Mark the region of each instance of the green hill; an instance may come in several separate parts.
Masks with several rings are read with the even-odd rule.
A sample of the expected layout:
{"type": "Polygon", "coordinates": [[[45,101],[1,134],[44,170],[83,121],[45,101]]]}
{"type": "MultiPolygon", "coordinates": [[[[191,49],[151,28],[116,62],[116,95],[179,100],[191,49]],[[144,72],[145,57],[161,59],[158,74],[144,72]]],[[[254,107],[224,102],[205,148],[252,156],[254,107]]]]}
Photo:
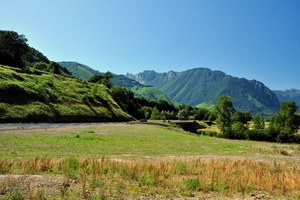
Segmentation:
{"type": "MultiPolygon", "coordinates": [[[[153,86],[148,85],[144,85],[123,75],[115,75],[114,73],[114,76],[111,81],[115,86],[119,86],[124,87],[128,90],[132,92],[133,92],[136,97],[144,97],[145,99],[152,100],[164,100],[171,104],[175,105],[175,106],[179,105],[179,103],[162,92],[160,90],[153,86]]],[[[66,68],[76,77],[83,80],[87,80],[92,76],[96,74],[100,74],[102,73],[89,67],[85,65],[75,62],[59,62],[60,65],[66,68]]]]}
{"type": "Polygon", "coordinates": [[[220,96],[224,94],[229,96],[233,99],[234,106],[237,110],[248,111],[254,114],[258,112],[265,115],[271,115],[279,109],[279,102],[274,93],[261,82],[254,80],[249,80],[242,78],[238,78],[227,75],[223,72],[219,71],[213,71],[207,68],[197,68],[193,69],[180,72],[170,71],[166,73],[156,73],[158,72],[148,70],[135,75],[131,74],[127,74],[128,77],[147,85],[153,85],[166,94],[180,103],[195,106],[205,102],[211,104],[215,104],[220,96]]]}
{"type": "Polygon", "coordinates": [[[67,77],[31,68],[25,72],[21,69],[0,65],[0,119],[1,123],[16,122],[66,122],[117,121],[128,121],[132,118],[118,106],[109,94],[108,90],[105,86],[81,81],[75,78],[67,77]]]}
{"type": "Polygon", "coordinates": [[[199,104],[195,106],[198,108],[205,108],[209,110],[209,111],[213,111],[215,106],[215,105],[210,103],[204,102],[199,104]]]}
{"type": "Polygon", "coordinates": [[[62,61],[64,62],[59,62],[59,64],[67,69],[71,72],[74,77],[84,80],[88,81],[90,77],[96,74],[100,74],[100,72],[89,67],[85,65],[75,62],[68,62],[62,61]]]}

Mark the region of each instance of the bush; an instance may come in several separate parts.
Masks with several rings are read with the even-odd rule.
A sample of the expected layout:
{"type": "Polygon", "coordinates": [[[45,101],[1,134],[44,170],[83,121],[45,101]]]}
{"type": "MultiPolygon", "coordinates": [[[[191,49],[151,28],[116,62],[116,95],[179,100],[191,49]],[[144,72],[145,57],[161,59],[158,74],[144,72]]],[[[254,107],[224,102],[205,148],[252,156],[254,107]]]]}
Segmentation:
{"type": "Polygon", "coordinates": [[[222,134],[222,137],[229,139],[237,139],[242,140],[249,139],[249,130],[248,128],[244,126],[244,124],[240,122],[237,122],[232,125],[232,126],[227,128],[222,134]]]}
{"type": "Polygon", "coordinates": [[[249,133],[249,138],[250,140],[259,141],[270,141],[270,137],[269,132],[262,129],[259,129],[255,130],[250,130],[249,133]]]}
{"type": "Polygon", "coordinates": [[[34,64],[33,67],[35,69],[46,71],[48,70],[48,65],[46,63],[42,62],[38,62],[34,64]]]}

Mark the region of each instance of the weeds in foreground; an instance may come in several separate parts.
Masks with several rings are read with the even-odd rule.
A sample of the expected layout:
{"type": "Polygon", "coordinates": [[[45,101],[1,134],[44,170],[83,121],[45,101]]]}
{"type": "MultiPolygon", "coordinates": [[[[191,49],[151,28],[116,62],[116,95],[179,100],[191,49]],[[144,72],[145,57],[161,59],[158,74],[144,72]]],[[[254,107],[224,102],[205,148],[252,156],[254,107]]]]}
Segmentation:
{"type": "MultiPolygon", "coordinates": [[[[98,159],[89,159],[85,158],[81,159],[72,158],[66,159],[36,158],[32,160],[11,161],[7,160],[1,160],[0,171],[8,171],[1,169],[11,164],[9,173],[24,173],[63,175],[66,179],[57,185],[57,194],[50,194],[50,196],[59,196],[62,198],[70,198],[75,196],[86,199],[97,199],[129,197],[133,198],[142,196],[147,197],[155,197],[158,195],[161,197],[187,197],[196,196],[202,193],[216,192],[221,195],[230,196],[237,194],[243,195],[252,194],[260,191],[274,195],[300,195],[300,169],[298,164],[293,165],[280,162],[261,162],[249,160],[217,159],[177,160],[154,161],[138,160],[140,161],[120,160],[113,160],[104,158],[98,159]]],[[[46,192],[40,188],[37,192],[33,187],[21,187],[12,181],[7,181],[12,184],[0,189],[5,191],[6,198],[13,194],[27,198],[34,194],[44,198],[46,192]],[[15,188],[13,193],[11,188],[15,188]]]]}

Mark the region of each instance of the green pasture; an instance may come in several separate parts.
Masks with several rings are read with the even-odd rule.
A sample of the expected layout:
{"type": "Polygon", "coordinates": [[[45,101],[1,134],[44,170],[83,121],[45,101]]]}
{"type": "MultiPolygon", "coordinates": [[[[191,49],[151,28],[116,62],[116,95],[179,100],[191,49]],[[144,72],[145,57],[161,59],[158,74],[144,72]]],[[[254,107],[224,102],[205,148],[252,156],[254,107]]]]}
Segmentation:
{"type": "Polygon", "coordinates": [[[246,158],[285,159],[299,161],[299,145],[291,145],[261,142],[232,140],[192,134],[170,126],[153,125],[133,123],[133,124],[126,123],[122,124],[106,124],[86,127],[66,128],[35,129],[19,130],[12,130],[0,131],[0,158],[17,160],[24,159],[29,159],[37,157],[62,158],[67,158],[71,157],[80,158],[100,158],[102,157],[128,159],[177,158],[191,156],[203,156],[207,157],[214,156],[241,156],[246,158]]]}

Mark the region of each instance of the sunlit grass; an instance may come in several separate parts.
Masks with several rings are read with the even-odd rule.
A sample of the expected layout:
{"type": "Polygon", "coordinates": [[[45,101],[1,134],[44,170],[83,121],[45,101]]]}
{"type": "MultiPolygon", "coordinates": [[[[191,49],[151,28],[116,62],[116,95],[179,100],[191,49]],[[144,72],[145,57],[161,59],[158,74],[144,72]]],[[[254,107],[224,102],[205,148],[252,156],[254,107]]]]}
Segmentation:
{"type": "MultiPolygon", "coordinates": [[[[218,197],[223,196],[230,198],[236,195],[245,196],[252,194],[263,193],[267,195],[287,198],[294,197],[300,194],[300,186],[299,145],[293,145],[248,141],[229,140],[205,136],[198,136],[170,126],[134,124],[108,124],[104,125],[72,128],[59,128],[0,131],[0,174],[38,174],[56,176],[62,176],[65,181],[58,184],[55,191],[50,194],[51,199],[62,198],[92,198],[96,199],[107,198],[138,198],[142,196],[152,198],[183,198],[204,195],[211,192],[218,197]],[[70,186],[64,188],[64,184],[70,186]]],[[[29,194],[28,189],[20,189],[23,196],[29,194]]],[[[37,195],[47,194],[45,189],[43,193],[31,192],[37,195]]]]}

